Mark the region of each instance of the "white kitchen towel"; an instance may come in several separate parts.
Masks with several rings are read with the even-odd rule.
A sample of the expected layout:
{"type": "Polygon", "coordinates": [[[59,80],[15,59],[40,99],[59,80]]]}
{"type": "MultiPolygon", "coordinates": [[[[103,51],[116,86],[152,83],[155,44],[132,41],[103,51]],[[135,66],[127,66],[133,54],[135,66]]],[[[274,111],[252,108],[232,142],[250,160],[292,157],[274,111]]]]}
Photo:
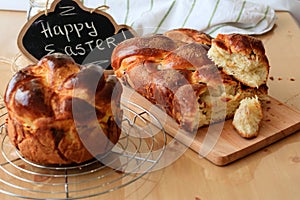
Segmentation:
{"type": "Polygon", "coordinates": [[[92,1],[100,5],[106,5],[110,8],[105,11],[112,16],[118,24],[127,24],[137,31],[141,35],[156,33],[161,33],[167,30],[178,28],[191,28],[206,32],[214,37],[219,33],[232,33],[255,34],[262,34],[272,29],[275,23],[276,17],[274,9],[267,5],[240,0],[102,0],[92,1]]]}
{"type": "Polygon", "coordinates": [[[259,3],[263,4],[268,5],[274,9],[274,10],[279,11],[287,11],[291,13],[291,14],[295,19],[299,26],[300,26],[300,0],[262,0],[246,0],[252,2],[259,3]]]}

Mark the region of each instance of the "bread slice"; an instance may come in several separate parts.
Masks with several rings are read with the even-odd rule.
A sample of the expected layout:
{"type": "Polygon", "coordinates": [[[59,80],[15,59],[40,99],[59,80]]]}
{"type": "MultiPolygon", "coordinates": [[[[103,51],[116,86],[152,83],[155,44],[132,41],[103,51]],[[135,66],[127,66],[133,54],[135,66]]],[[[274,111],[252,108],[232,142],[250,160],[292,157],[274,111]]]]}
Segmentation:
{"type": "Polygon", "coordinates": [[[252,138],[257,136],[259,131],[260,123],[263,117],[262,107],[261,106],[260,102],[257,97],[250,98],[248,97],[241,101],[239,106],[234,115],[233,121],[232,123],[235,128],[239,134],[240,135],[245,138],[252,138]]]}
{"type": "Polygon", "coordinates": [[[269,69],[269,65],[268,60],[265,54],[265,50],[263,45],[261,41],[253,37],[247,35],[237,34],[219,34],[216,38],[212,40],[212,44],[210,49],[208,52],[208,57],[214,61],[226,74],[231,75],[245,85],[258,88],[260,86],[266,83],[268,76],[269,69]]]}

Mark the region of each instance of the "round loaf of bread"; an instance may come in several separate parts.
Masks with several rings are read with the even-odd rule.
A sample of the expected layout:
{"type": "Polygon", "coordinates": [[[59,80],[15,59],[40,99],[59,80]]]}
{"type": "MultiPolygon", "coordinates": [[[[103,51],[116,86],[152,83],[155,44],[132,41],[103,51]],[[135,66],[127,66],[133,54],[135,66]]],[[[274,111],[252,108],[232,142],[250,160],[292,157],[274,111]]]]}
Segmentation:
{"type": "Polygon", "coordinates": [[[120,100],[122,89],[116,78],[105,74],[103,69],[96,66],[83,66],[76,64],[72,58],[61,54],[54,54],[43,57],[38,63],[26,67],[17,72],[10,81],[5,92],[5,103],[8,111],[7,130],[8,135],[11,141],[25,158],[33,162],[41,164],[62,164],[81,163],[91,159],[97,155],[107,153],[118,142],[121,130],[119,125],[122,119],[122,112],[120,108],[120,100]]]}

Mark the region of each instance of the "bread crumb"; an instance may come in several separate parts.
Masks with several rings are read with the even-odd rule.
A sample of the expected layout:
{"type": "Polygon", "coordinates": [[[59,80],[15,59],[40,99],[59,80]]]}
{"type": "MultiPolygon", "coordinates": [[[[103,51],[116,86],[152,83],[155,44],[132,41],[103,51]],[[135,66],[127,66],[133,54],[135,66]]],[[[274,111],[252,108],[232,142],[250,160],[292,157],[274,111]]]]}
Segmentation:
{"type": "Polygon", "coordinates": [[[270,150],[266,148],[267,149],[262,150],[265,152],[269,152],[270,150]]]}
{"type": "Polygon", "coordinates": [[[291,159],[292,161],[292,162],[296,163],[300,163],[300,157],[298,156],[296,156],[291,159]]]}
{"type": "Polygon", "coordinates": [[[251,98],[246,98],[241,101],[239,106],[234,115],[234,117],[232,123],[234,127],[241,136],[245,138],[253,138],[257,136],[258,134],[259,129],[263,116],[261,104],[256,95],[255,97],[251,98]]]}

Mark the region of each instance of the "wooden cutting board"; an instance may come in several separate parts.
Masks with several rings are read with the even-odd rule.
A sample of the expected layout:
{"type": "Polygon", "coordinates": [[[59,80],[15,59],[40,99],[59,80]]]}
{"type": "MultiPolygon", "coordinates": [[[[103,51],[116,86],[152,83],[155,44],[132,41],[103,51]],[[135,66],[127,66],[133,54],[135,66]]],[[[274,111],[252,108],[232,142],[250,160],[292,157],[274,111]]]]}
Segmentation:
{"type": "Polygon", "coordinates": [[[178,124],[170,117],[143,97],[129,88],[124,87],[124,94],[123,98],[129,99],[139,105],[148,110],[157,118],[161,121],[166,133],[170,135],[193,150],[201,156],[204,157],[216,165],[222,166],[233,162],[269,145],[287,136],[300,130],[300,111],[295,110],[273,98],[270,96],[270,101],[263,103],[263,109],[264,117],[262,121],[258,137],[251,139],[246,139],[239,136],[232,126],[232,120],[226,120],[225,123],[220,123],[206,127],[200,128],[195,135],[190,134],[179,128],[178,124]]]}

